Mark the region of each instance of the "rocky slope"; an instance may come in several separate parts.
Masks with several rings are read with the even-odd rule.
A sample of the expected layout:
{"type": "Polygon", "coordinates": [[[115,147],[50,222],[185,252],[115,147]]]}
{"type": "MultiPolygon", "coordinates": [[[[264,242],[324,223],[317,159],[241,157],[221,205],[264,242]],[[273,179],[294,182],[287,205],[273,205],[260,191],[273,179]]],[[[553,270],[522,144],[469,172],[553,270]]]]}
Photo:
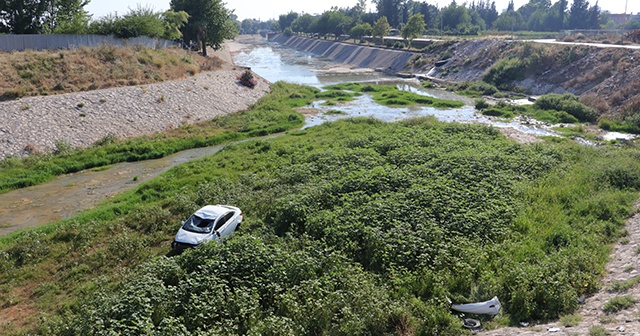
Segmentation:
{"type": "Polygon", "coordinates": [[[604,48],[582,45],[555,45],[532,42],[513,42],[497,40],[476,40],[451,43],[436,42],[431,49],[422,55],[425,66],[414,70],[425,71],[444,56],[450,60],[446,65],[436,68],[433,76],[444,80],[455,81],[481,81],[488,70],[498,67],[502,59],[511,58],[521,61],[521,65],[510,68],[514,73],[504,75],[506,83],[529,94],[538,95],[549,93],[570,93],[580,96],[582,101],[599,111],[602,115],[622,117],[640,113],[640,49],[604,48]]]}
{"type": "Polygon", "coordinates": [[[53,151],[62,146],[86,147],[107,136],[124,138],[151,134],[184,125],[211,119],[217,116],[247,109],[269,91],[269,83],[261,79],[253,90],[239,84],[237,78],[245,70],[228,65],[221,70],[205,72],[186,79],[146,85],[130,86],[51,96],[30,97],[0,103],[0,160],[10,156],[21,156],[27,154],[53,151]]]}

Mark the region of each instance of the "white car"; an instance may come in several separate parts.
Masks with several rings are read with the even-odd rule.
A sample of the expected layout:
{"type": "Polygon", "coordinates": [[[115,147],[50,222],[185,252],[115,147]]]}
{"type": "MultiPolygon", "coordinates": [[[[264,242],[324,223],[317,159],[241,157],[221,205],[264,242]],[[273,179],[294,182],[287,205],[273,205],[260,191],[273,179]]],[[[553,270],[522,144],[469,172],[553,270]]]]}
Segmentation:
{"type": "Polygon", "coordinates": [[[172,244],[172,248],[182,250],[213,240],[218,240],[231,235],[236,229],[243,219],[242,211],[236,207],[225,205],[207,205],[194,213],[187,221],[183,222],[172,244]]]}

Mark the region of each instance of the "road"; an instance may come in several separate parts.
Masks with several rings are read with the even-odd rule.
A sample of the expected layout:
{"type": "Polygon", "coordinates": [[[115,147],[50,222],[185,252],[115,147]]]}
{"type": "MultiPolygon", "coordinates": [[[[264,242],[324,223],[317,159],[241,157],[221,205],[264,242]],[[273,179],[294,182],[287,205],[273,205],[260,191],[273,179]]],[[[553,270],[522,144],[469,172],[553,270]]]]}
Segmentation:
{"type": "Polygon", "coordinates": [[[627,45],[607,44],[597,43],[575,42],[568,42],[558,41],[554,39],[535,39],[531,40],[521,40],[527,42],[527,41],[531,42],[547,44],[575,45],[580,45],[591,46],[601,48],[620,48],[640,50],[640,45],[627,45]]]}

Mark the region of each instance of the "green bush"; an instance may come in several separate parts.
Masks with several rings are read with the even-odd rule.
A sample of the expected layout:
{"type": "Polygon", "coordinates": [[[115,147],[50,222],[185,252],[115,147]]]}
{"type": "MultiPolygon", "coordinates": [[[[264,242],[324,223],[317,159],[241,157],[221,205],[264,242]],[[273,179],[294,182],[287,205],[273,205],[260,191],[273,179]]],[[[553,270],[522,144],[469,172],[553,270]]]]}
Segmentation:
{"type": "Polygon", "coordinates": [[[503,118],[511,118],[515,117],[515,114],[507,109],[503,108],[502,109],[498,108],[487,108],[482,111],[482,115],[493,116],[503,118]]]}
{"type": "Polygon", "coordinates": [[[489,105],[486,101],[486,100],[482,98],[479,98],[475,99],[475,108],[479,110],[481,110],[489,107],[489,105]]]}
{"type": "Polygon", "coordinates": [[[594,110],[579,102],[577,97],[571,94],[546,94],[537,99],[534,105],[538,108],[544,110],[552,110],[565,112],[576,118],[579,122],[593,122],[597,120],[598,115],[594,110]]]}
{"type": "Polygon", "coordinates": [[[600,325],[594,325],[589,328],[589,336],[607,336],[612,334],[607,330],[607,329],[600,325]]]}
{"type": "Polygon", "coordinates": [[[514,57],[508,57],[502,59],[494,64],[483,76],[483,81],[495,85],[499,87],[511,81],[523,79],[525,74],[526,66],[521,59],[514,57]]]}

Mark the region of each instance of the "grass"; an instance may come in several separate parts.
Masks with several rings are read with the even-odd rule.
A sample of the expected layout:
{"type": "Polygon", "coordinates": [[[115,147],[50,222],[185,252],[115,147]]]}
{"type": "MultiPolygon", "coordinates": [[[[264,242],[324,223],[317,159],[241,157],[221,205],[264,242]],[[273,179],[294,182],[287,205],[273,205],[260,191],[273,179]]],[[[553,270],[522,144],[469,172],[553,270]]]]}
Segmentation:
{"type": "Polygon", "coordinates": [[[214,57],[206,58],[178,48],[156,50],[141,46],[129,47],[103,46],[92,48],[84,47],[72,50],[40,51],[30,51],[6,53],[0,53],[0,71],[3,75],[0,79],[0,100],[14,99],[27,96],[46,95],[84,91],[121,86],[140,85],[187,77],[197,73],[221,68],[222,61],[214,57]]]}
{"type": "MultiPolygon", "coordinates": [[[[534,104],[526,105],[522,105],[510,104],[503,100],[499,100],[495,105],[490,106],[481,99],[476,100],[476,107],[485,115],[493,116],[510,119],[518,115],[525,115],[537,120],[557,124],[561,123],[576,124],[583,122],[594,122],[595,112],[585,105],[577,101],[577,97],[568,94],[564,95],[548,94],[538,98],[534,104]]],[[[564,129],[556,128],[562,132],[571,135],[577,135],[582,130],[580,125],[576,127],[564,129]]]]}
{"type": "Polygon", "coordinates": [[[366,93],[371,95],[378,104],[389,106],[405,106],[420,105],[431,106],[439,108],[458,108],[464,106],[464,103],[457,101],[441,99],[420,95],[412,92],[398,90],[397,86],[387,85],[363,84],[357,83],[350,83],[348,84],[338,84],[324,87],[330,92],[334,92],[338,95],[349,95],[353,96],[357,94],[366,93]]]}
{"type": "Polygon", "coordinates": [[[462,95],[467,96],[473,98],[478,98],[484,96],[492,96],[501,92],[494,86],[494,85],[480,81],[474,82],[468,82],[448,83],[444,86],[446,86],[447,90],[454,91],[462,95]]]}
{"type": "Polygon", "coordinates": [[[607,336],[612,334],[607,330],[607,329],[600,325],[595,325],[589,328],[589,336],[607,336]]]}
{"type": "Polygon", "coordinates": [[[210,146],[249,137],[262,136],[285,131],[301,126],[305,120],[292,108],[306,105],[314,99],[318,90],[293,84],[277,83],[272,86],[273,92],[260,100],[247,111],[220,117],[210,121],[193,125],[187,125],[165,133],[123,140],[119,140],[109,134],[90,148],[74,150],[64,143],[58,144],[57,154],[32,155],[22,158],[8,158],[0,162],[0,192],[21,188],[45,182],[58,175],[107,166],[118,162],[143,160],[163,157],[181,150],[192,148],[210,146]]]}
{"type": "Polygon", "coordinates": [[[634,287],[639,283],[640,283],[640,275],[637,275],[627,280],[621,281],[614,281],[611,285],[608,290],[611,292],[623,292],[628,290],[634,287]]]}
{"type": "Polygon", "coordinates": [[[633,296],[629,295],[623,296],[617,296],[607,301],[603,307],[604,312],[609,313],[614,313],[632,307],[637,301],[633,296]]]}
{"type": "MultiPolygon", "coordinates": [[[[237,318],[242,311],[252,314],[242,325],[258,329],[257,320],[276,329],[277,322],[289,319],[296,325],[337,333],[336,326],[347,328],[350,334],[391,330],[403,326],[413,333],[440,328],[442,334],[455,335],[463,332],[444,303],[446,296],[461,302],[498,295],[503,303],[505,318],[513,322],[551,319],[570,314],[577,308],[576,297],[596,291],[612,244],[620,237],[623,223],[640,187],[640,153],[635,149],[587,148],[564,142],[523,146],[509,141],[491,127],[441,123],[430,117],[387,124],[371,119],[355,118],[298,131],[273,139],[252,141],[228,147],[217,154],[179,166],[72,219],[0,238],[0,289],[5,290],[0,306],[7,312],[28,308],[43,314],[44,322],[35,314],[23,315],[25,326],[7,330],[6,334],[45,333],[56,334],[65,325],[80,334],[96,328],[98,320],[128,321],[134,315],[137,322],[159,320],[181,313],[171,307],[185,307],[185,312],[223,311],[233,315],[210,320],[222,335],[232,332],[218,322],[237,318]],[[179,222],[204,203],[232,203],[245,211],[243,227],[227,244],[211,244],[174,258],[165,258],[179,222]],[[225,298],[205,300],[206,294],[191,285],[210,280],[216,282],[225,298]],[[153,313],[135,302],[167,302],[153,313]],[[198,308],[180,300],[191,295],[207,308],[198,308]],[[183,290],[190,295],[173,295],[183,290]]],[[[266,113],[244,114],[242,120],[230,119],[226,125],[262,124],[271,115],[266,113]]],[[[275,92],[286,100],[305,100],[298,90],[275,92]]]]}
{"type": "Polygon", "coordinates": [[[565,327],[574,327],[578,325],[581,321],[582,320],[582,316],[573,314],[569,315],[565,315],[560,317],[560,323],[565,327]]]}

